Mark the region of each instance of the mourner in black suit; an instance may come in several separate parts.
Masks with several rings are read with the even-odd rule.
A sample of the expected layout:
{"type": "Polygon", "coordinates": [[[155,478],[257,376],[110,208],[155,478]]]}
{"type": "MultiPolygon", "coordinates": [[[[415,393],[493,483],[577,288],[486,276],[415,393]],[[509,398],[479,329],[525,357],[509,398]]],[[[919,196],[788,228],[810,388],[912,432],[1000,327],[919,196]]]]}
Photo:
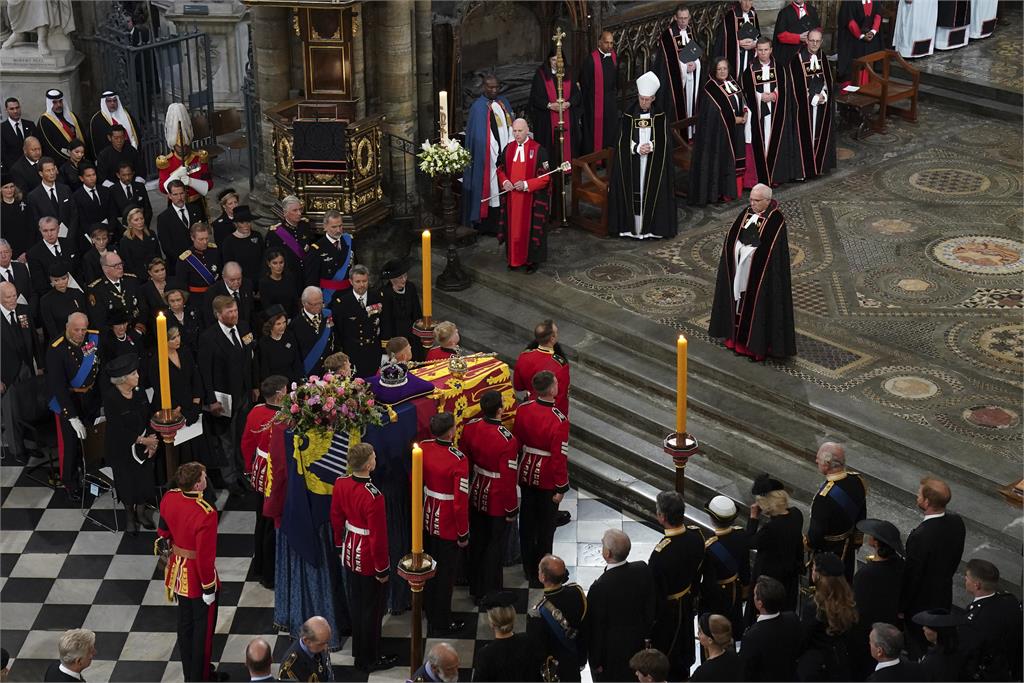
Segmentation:
{"type": "Polygon", "coordinates": [[[238,264],[234,262],[228,262],[223,267],[220,279],[210,286],[205,293],[205,300],[201,311],[204,325],[208,327],[216,321],[212,303],[215,297],[223,295],[231,297],[238,305],[238,316],[240,321],[245,323],[251,327],[253,323],[252,316],[254,307],[253,292],[251,283],[243,278],[242,271],[238,264]]]}
{"type": "Polygon", "coordinates": [[[39,162],[41,184],[27,194],[26,200],[34,223],[38,223],[39,219],[49,216],[54,217],[67,228],[67,237],[71,238],[77,247],[79,246],[77,229],[78,221],[75,205],[71,198],[72,190],[57,179],[57,169],[55,163],[45,158],[39,162]]]}
{"type": "Polygon", "coordinates": [[[9,169],[13,177],[14,181],[25,195],[41,183],[39,175],[39,161],[42,156],[42,145],[36,137],[28,137],[23,145],[21,157],[9,166],[5,163],[4,168],[9,169]]]}
{"type": "Polygon", "coordinates": [[[28,305],[18,305],[19,292],[14,284],[5,281],[0,283],[0,410],[5,438],[4,445],[9,452],[17,456],[24,452],[24,445],[17,417],[19,402],[19,387],[34,374],[36,353],[34,337],[34,322],[31,318],[28,305]]]}
{"type": "Polygon", "coordinates": [[[142,209],[145,217],[146,226],[150,225],[153,217],[153,210],[144,184],[135,180],[131,164],[123,164],[118,171],[116,181],[109,186],[110,200],[110,216],[114,225],[121,225],[125,215],[129,208],[137,207],[142,209]]]}
{"type": "Polygon", "coordinates": [[[96,654],[96,636],[93,631],[86,629],[71,629],[63,633],[58,640],[58,648],[59,660],[50,664],[44,676],[44,681],[86,681],[83,671],[91,665],[96,654]]]}
{"type": "Polygon", "coordinates": [[[0,126],[0,162],[8,169],[23,153],[23,147],[26,137],[37,136],[37,128],[34,122],[22,118],[20,102],[15,98],[11,97],[6,100],[5,106],[7,117],[0,126]]]}
{"type": "Polygon", "coordinates": [[[383,348],[380,335],[381,312],[383,307],[382,300],[379,292],[369,290],[369,272],[364,266],[355,266],[350,269],[351,288],[335,296],[335,303],[332,308],[334,316],[335,334],[343,351],[348,355],[355,369],[355,374],[360,377],[366,377],[374,375],[379,367],[383,348]]]}
{"type": "MultiPolygon", "coordinates": [[[[945,511],[952,492],[944,481],[928,477],[921,480],[917,500],[918,508],[924,512],[924,520],[908,535],[906,543],[906,564],[901,595],[901,612],[908,621],[916,613],[927,609],[952,607],[952,582],[963,554],[966,532],[963,520],[957,515],[945,511]]],[[[920,627],[908,622],[906,632],[908,653],[915,658],[924,655],[927,645],[920,627]]]]}
{"type": "MultiPolygon", "coordinates": [[[[168,270],[171,275],[177,274],[179,256],[192,246],[190,228],[192,224],[202,221],[203,217],[197,203],[186,203],[185,186],[178,181],[169,181],[168,186],[168,196],[171,203],[157,218],[157,235],[167,261],[168,270]]],[[[187,265],[180,265],[183,271],[187,269],[187,265]]]]}
{"type": "Polygon", "coordinates": [[[872,682],[888,682],[917,681],[921,680],[921,672],[917,664],[909,662],[900,657],[903,645],[903,635],[899,629],[891,624],[883,622],[877,622],[872,626],[869,636],[869,652],[876,664],[872,673],[865,680],[872,682]]]}
{"type": "Polygon", "coordinates": [[[248,407],[254,399],[253,392],[258,385],[254,375],[254,356],[255,342],[247,324],[239,321],[237,304],[230,297],[217,298],[212,302],[217,320],[200,337],[198,362],[203,385],[203,403],[209,412],[211,424],[207,433],[213,435],[219,447],[219,460],[214,463],[220,470],[225,485],[235,493],[243,493],[241,478],[242,466],[237,450],[241,428],[244,423],[248,407]]]}
{"type": "Polygon", "coordinates": [[[865,541],[874,551],[855,574],[852,586],[859,617],[856,640],[861,644],[853,648],[851,658],[854,674],[858,679],[866,678],[875,667],[868,645],[868,637],[873,624],[879,622],[900,626],[901,622],[898,614],[904,573],[903,546],[898,529],[889,521],[868,518],[858,523],[857,528],[865,535],[865,541]]]}
{"type": "Polygon", "coordinates": [[[63,261],[68,267],[70,274],[77,279],[79,272],[79,261],[75,247],[70,238],[59,238],[59,224],[55,218],[49,218],[43,222],[39,229],[41,235],[43,239],[32,246],[27,253],[27,260],[32,280],[33,289],[37,295],[41,296],[49,290],[50,286],[49,278],[50,266],[59,261],[63,261]]]}
{"type": "Polygon", "coordinates": [[[800,653],[800,621],[795,613],[787,609],[785,588],[781,582],[767,575],[762,575],[754,585],[752,602],[757,612],[756,620],[745,630],[740,655],[743,671],[743,681],[796,681],[796,663],[800,653]]]}
{"type": "Polygon", "coordinates": [[[591,585],[587,596],[588,610],[584,629],[588,636],[588,648],[590,668],[595,681],[628,681],[634,677],[628,662],[637,651],[644,649],[644,640],[650,635],[654,622],[657,596],[655,582],[650,567],[643,561],[627,562],[631,544],[628,536],[620,530],[610,528],[603,536],[602,551],[606,564],[605,572],[591,585]]]}
{"type": "MultiPolygon", "coordinates": [[[[110,227],[119,225],[118,221],[111,224],[110,190],[97,184],[95,167],[84,162],[80,168],[80,175],[82,186],[72,193],[72,197],[82,234],[86,234],[96,223],[105,223],[110,227]]],[[[114,236],[118,233],[111,228],[110,234],[114,236]]]]}
{"type": "Polygon", "coordinates": [[[44,342],[48,343],[63,334],[68,317],[73,313],[79,312],[86,313],[88,307],[85,294],[78,289],[69,287],[69,274],[66,262],[59,260],[54,262],[49,266],[48,279],[51,289],[38,299],[38,324],[44,329],[44,342]]]}
{"type": "Polygon", "coordinates": [[[998,591],[1000,574],[997,566],[985,560],[973,559],[967,562],[965,577],[965,589],[974,598],[967,608],[967,623],[960,629],[961,643],[967,657],[965,680],[998,681],[1020,681],[1022,674],[1022,611],[1021,602],[1013,594],[998,591]]]}
{"type": "Polygon", "coordinates": [[[33,318],[37,318],[38,312],[37,306],[38,302],[32,287],[31,276],[27,265],[19,261],[13,260],[13,249],[7,240],[0,238],[0,282],[10,282],[16,287],[19,296],[23,298],[22,304],[27,304],[33,318]]]}

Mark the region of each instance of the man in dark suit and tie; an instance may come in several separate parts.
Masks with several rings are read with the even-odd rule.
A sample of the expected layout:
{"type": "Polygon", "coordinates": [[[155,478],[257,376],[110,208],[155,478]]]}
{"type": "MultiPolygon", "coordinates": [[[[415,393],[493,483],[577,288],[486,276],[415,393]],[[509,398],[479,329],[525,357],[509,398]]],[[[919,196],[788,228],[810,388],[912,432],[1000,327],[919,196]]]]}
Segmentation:
{"type": "Polygon", "coordinates": [[[21,113],[21,106],[19,100],[13,97],[8,97],[5,102],[5,109],[8,117],[0,126],[0,160],[6,168],[10,168],[23,154],[23,147],[26,137],[36,136],[37,130],[34,122],[23,119],[21,113]]]}
{"type": "Polygon", "coordinates": [[[253,299],[253,292],[251,284],[243,278],[242,270],[238,262],[230,261],[224,264],[221,273],[221,278],[208,288],[205,294],[205,301],[201,311],[205,326],[210,327],[216,320],[212,303],[217,296],[230,296],[238,306],[238,319],[248,325],[252,325],[253,299]]]}
{"type": "Polygon", "coordinates": [[[255,346],[253,336],[247,324],[239,321],[237,304],[231,297],[218,296],[211,302],[217,321],[200,336],[198,362],[203,392],[203,403],[207,410],[210,424],[209,430],[219,447],[219,460],[215,462],[227,487],[234,493],[244,493],[241,477],[242,466],[236,445],[249,408],[255,399],[254,388],[258,386],[254,374],[253,353],[255,346]]]}
{"type": "Polygon", "coordinates": [[[382,300],[379,291],[369,291],[369,271],[365,266],[357,265],[350,269],[351,288],[335,295],[334,303],[332,307],[335,327],[335,334],[340,342],[341,348],[349,357],[355,369],[356,376],[367,377],[374,375],[379,367],[383,348],[380,336],[380,327],[382,300]]]}
{"type": "MultiPolygon", "coordinates": [[[[124,162],[117,171],[116,182],[109,186],[111,224],[119,235],[122,231],[124,216],[130,208],[142,208],[147,226],[151,224],[153,216],[153,210],[144,183],[135,180],[134,168],[131,164],[124,162]]],[[[102,183],[102,178],[98,176],[98,182],[102,183]]]]}
{"type": "Polygon", "coordinates": [[[41,183],[38,166],[39,162],[42,157],[42,145],[36,137],[32,136],[26,138],[22,148],[22,156],[10,166],[10,172],[16,185],[22,190],[23,194],[27,194],[41,183]]]}
{"type": "Polygon", "coordinates": [[[917,664],[905,660],[900,657],[904,641],[903,636],[899,629],[892,625],[882,622],[873,624],[869,637],[870,654],[877,663],[873,672],[865,680],[872,682],[888,682],[917,681],[922,680],[921,673],[917,664]]]}
{"type": "Polygon", "coordinates": [[[906,622],[906,646],[910,656],[917,658],[923,655],[928,647],[921,628],[911,621],[913,615],[923,610],[952,607],[952,582],[964,550],[966,530],[961,516],[945,511],[952,493],[946,483],[936,478],[926,477],[921,480],[916,504],[924,514],[924,519],[908,536],[905,546],[906,550],[903,588],[901,593],[902,613],[906,622]]]}
{"type": "Polygon", "coordinates": [[[756,621],[744,631],[740,658],[742,663],[745,681],[794,681],[797,675],[796,662],[801,652],[801,631],[799,618],[792,611],[783,611],[786,604],[786,587],[776,579],[762,574],[754,584],[753,603],[758,613],[756,621]]]}
{"type": "Polygon", "coordinates": [[[24,299],[22,303],[27,304],[32,318],[36,319],[35,296],[32,287],[30,272],[26,264],[13,260],[13,252],[9,242],[5,239],[0,238],[0,281],[12,283],[16,288],[20,296],[24,299]]]}
{"type": "MultiPolygon", "coordinates": [[[[79,271],[79,261],[76,250],[70,239],[59,237],[59,222],[55,217],[47,216],[39,220],[39,230],[42,240],[34,244],[27,252],[27,261],[32,281],[32,290],[38,296],[45,294],[50,288],[49,276],[50,266],[60,260],[67,264],[72,276],[77,278],[79,271]]],[[[79,284],[79,290],[83,285],[79,284]]]]}
{"type": "Polygon", "coordinates": [[[204,220],[196,203],[186,203],[186,187],[179,180],[172,180],[167,185],[170,204],[157,218],[157,236],[167,261],[168,275],[175,275],[180,255],[190,248],[192,244],[190,229],[192,224],[204,220]]]}
{"type": "Polygon", "coordinates": [[[18,304],[19,292],[13,283],[0,281],[0,417],[3,425],[4,447],[16,457],[24,454],[24,442],[17,419],[18,403],[17,386],[33,375],[35,368],[34,326],[29,316],[29,306],[18,304]]]}
{"type": "Polygon", "coordinates": [[[77,212],[74,203],[71,199],[72,191],[58,180],[58,169],[54,160],[43,156],[38,165],[41,184],[29,193],[26,199],[32,220],[37,223],[42,217],[51,216],[57,218],[59,223],[67,229],[60,231],[80,250],[82,246],[79,241],[77,212]]]}
{"type": "MultiPolygon", "coordinates": [[[[110,229],[110,193],[108,189],[97,184],[96,168],[90,162],[83,162],[79,169],[79,176],[82,186],[72,193],[72,198],[78,218],[79,225],[83,233],[97,223],[105,223],[110,229]]],[[[111,245],[115,243],[117,235],[111,234],[111,245]]],[[[111,229],[109,233],[118,233],[118,231],[111,229]]]]}
{"type": "Polygon", "coordinates": [[[58,641],[59,660],[50,664],[45,673],[43,680],[47,682],[72,681],[86,681],[83,672],[91,665],[96,654],[96,634],[88,629],[71,629],[63,633],[58,641]]]}
{"type": "Polygon", "coordinates": [[[246,650],[246,665],[252,682],[261,681],[277,681],[272,672],[273,661],[271,648],[268,642],[262,637],[255,637],[248,643],[246,650]]]}

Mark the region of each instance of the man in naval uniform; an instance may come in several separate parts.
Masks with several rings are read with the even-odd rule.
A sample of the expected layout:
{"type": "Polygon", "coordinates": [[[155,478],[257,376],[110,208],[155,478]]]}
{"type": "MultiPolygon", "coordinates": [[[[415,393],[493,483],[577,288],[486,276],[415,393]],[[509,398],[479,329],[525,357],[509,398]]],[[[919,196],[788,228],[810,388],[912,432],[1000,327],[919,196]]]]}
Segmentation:
{"type": "Polygon", "coordinates": [[[156,166],[159,171],[158,189],[165,194],[169,192],[168,183],[175,179],[184,184],[187,190],[187,202],[196,204],[205,220],[207,216],[205,197],[213,186],[213,180],[209,165],[208,153],[204,150],[194,151],[191,146],[194,136],[191,120],[188,111],[182,103],[172,103],[168,108],[165,119],[165,141],[170,149],[170,153],[156,157],[156,166]]]}
{"type": "Polygon", "coordinates": [[[310,249],[310,243],[313,239],[313,228],[309,220],[302,217],[303,207],[301,200],[296,196],[288,195],[281,200],[283,220],[269,228],[266,238],[266,247],[268,251],[272,249],[281,252],[285,260],[285,269],[300,283],[305,282],[304,268],[305,260],[310,249]]]}
{"type": "Polygon", "coordinates": [[[724,615],[730,620],[734,640],[741,640],[744,629],[742,607],[750,587],[750,563],[748,538],[739,527],[733,526],[737,513],[736,504],[729,498],[718,494],[705,506],[714,527],[714,535],[705,540],[701,593],[701,611],[724,615]]]}
{"type": "Polygon", "coordinates": [[[555,555],[547,554],[541,560],[538,567],[538,578],[543,587],[543,597],[528,610],[526,632],[537,655],[540,672],[548,673],[542,680],[556,680],[550,673],[555,673],[560,681],[581,681],[580,671],[586,659],[582,642],[585,636],[580,632],[587,609],[587,600],[585,592],[577,583],[569,581],[569,573],[563,560],[555,555]]]}
{"type": "Polygon", "coordinates": [[[46,112],[39,118],[37,126],[44,156],[54,159],[58,166],[70,159],[69,143],[74,139],[85,140],[86,132],[69,106],[64,102],[64,94],[59,89],[51,89],[46,92],[46,112]]]}
{"type": "Polygon", "coordinates": [[[318,682],[335,680],[328,647],[331,639],[331,627],[325,618],[317,615],[307,620],[300,629],[299,636],[286,651],[279,667],[278,676],[281,681],[295,681],[318,682]]]}
{"type": "Polygon", "coordinates": [[[863,535],[856,527],[857,523],[866,518],[866,488],[861,475],[846,468],[844,447],[840,443],[826,442],[820,446],[816,455],[816,464],[820,473],[826,477],[811,505],[806,544],[814,553],[825,552],[833,553],[843,561],[845,577],[852,585],[857,549],[862,545],[863,535]]]}
{"type": "Polygon", "coordinates": [[[322,237],[311,244],[305,263],[306,285],[317,287],[322,290],[324,306],[330,308],[339,294],[351,286],[348,276],[348,271],[354,260],[351,235],[345,233],[341,213],[332,209],[325,212],[322,224],[324,233],[322,237]]]}

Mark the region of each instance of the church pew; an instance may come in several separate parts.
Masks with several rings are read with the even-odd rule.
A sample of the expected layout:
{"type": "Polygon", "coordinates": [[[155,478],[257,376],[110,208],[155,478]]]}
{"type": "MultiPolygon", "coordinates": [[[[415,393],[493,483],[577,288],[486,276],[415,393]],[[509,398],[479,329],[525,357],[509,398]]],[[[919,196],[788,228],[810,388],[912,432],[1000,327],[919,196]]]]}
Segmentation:
{"type": "Polygon", "coordinates": [[[572,213],[571,222],[579,227],[600,237],[606,237],[608,233],[608,192],[609,180],[614,162],[614,148],[610,147],[572,159],[572,213]],[[581,201],[594,206],[600,210],[600,219],[587,218],[581,213],[580,206],[581,201]]]}

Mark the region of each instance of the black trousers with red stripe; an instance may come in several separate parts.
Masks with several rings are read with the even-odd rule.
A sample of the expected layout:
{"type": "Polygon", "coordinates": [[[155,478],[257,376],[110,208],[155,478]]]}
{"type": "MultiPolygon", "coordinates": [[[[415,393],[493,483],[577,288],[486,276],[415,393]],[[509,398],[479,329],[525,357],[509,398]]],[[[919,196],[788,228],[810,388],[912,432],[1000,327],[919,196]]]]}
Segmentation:
{"type": "Polygon", "coordinates": [[[189,598],[178,596],[178,644],[181,658],[184,680],[188,682],[209,681],[211,672],[212,641],[217,621],[217,601],[208,606],[201,597],[189,598]]]}

